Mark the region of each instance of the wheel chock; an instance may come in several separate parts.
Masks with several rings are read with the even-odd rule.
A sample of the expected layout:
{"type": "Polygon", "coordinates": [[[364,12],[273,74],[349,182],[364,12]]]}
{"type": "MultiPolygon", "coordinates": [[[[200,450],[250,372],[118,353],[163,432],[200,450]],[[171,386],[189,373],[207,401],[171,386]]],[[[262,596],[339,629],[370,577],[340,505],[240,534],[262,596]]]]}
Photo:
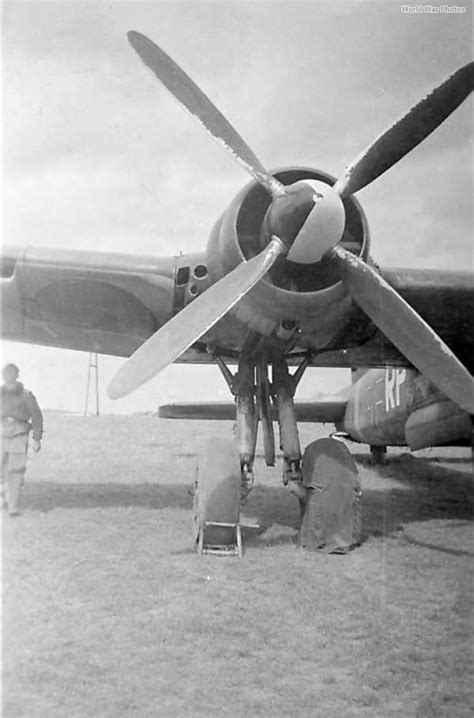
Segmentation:
{"type": "Polygon", "coordinates": [[[242,546],[241,527],[240,523],[230,523],[206,521],[200,524],[197,545],[197,551],[199,555],[207,554],[222,555],[235,555],[242,559],[242,546]],[[232,542],[218,543],[219,539],[225,538],[227,542],[228,529],[233,529],[234,538],[232,542]]]}

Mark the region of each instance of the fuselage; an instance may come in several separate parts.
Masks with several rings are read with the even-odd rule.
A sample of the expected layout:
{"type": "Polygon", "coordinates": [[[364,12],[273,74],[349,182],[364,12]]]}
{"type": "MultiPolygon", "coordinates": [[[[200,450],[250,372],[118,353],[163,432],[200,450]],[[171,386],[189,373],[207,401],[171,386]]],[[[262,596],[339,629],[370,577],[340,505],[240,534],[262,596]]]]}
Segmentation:
{"type": "Polygon", "coordinates": [[[408,446],[413,450],[434,446],[460,444],[469,444],[471,440],[472,426],[471,417],[443,395],[416,370],[399,367],[386,367],[381,369],[361,370],[354,372],[354,382],[348,392],[348,398],[344,417],[336,425],[338,429],[347,433],[353,440],[373,446],[408,446]]]}

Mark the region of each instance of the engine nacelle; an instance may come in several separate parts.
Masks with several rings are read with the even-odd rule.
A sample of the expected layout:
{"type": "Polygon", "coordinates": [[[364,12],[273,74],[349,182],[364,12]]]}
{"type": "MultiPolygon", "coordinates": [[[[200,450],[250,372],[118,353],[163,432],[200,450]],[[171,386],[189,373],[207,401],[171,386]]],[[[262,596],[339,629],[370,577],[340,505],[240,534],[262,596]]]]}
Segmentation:
{"type": "Polygon", "coordinates": [[[472,424],[470,416],[463,410],[448,399],[442,399],[423,407],[418,408],[410,414],[405,426],[406,442],[411,450],[416,450],[432,446],[458,444],[470,445],[472,431],[472,424]]]}
{"type": "MultiPolygon", "coordinates": [[[[325,259],[313,264],[298,264],[282,257],[263,280],[246,295],[232,311],[235,317],[248,328],[268,337],[273,337],[278,344],[289,345],[297,337],[299,346],[321,348],[329,344],[340,329],[351,304],[351,299],[339,279],[337,269],[325,259]],[[314,343],[315,327],[317,327],[317,347],[314,343]]],[[[235,268],[238,264],[255,256],[264,248],[262,226],[272,200],[267,191],[257,182],[253,181],[244,187],[214,226],[206,251],[209,274],[212,281],[217,281],[235,268]]],[[[341,244],[345,248],[365,260],[369,253],[369,233],[366,217],[356,199],[349,197],[343,200],[346,218],[341,244]]],[[[336,178],[321,171],[308,168],[291,168],[274,171],[274,176],[286,186],[305,179],[320,180],[332,186],[336,178]]]]}

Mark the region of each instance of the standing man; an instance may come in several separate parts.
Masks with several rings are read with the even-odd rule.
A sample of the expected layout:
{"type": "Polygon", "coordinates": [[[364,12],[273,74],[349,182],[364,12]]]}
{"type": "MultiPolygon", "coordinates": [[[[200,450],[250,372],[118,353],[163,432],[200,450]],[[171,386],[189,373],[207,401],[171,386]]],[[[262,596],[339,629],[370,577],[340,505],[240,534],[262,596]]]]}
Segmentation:
{"type": "Polygon", "coordinates": [[[2,490],[4,507],[8,509],[10,516],[17,516],[19,512],[19,506],[26,468],[29,433],[32,429],[33,449],[35,453],[40,452],[43,429],[43,417],[35,397],[32,393],[24,388],[22,383],[18,382],[19,370],[15,364],[7,364],[3,369],[3,375],[4,383],[1,388],[2,402],[2,490]]]}

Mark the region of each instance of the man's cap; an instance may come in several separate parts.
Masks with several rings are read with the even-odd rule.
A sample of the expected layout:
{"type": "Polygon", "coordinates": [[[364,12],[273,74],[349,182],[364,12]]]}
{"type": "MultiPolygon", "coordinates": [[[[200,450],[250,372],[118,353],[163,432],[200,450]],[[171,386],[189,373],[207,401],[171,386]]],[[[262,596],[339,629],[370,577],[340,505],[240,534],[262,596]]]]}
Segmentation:
{"type": "Polygon", "coordinates": [[[19,374],[19,368],[13,363],[7,363],[3,368],[2,372],[3,374],[8,373],[16,373],[17,377],[19,374]]]}

